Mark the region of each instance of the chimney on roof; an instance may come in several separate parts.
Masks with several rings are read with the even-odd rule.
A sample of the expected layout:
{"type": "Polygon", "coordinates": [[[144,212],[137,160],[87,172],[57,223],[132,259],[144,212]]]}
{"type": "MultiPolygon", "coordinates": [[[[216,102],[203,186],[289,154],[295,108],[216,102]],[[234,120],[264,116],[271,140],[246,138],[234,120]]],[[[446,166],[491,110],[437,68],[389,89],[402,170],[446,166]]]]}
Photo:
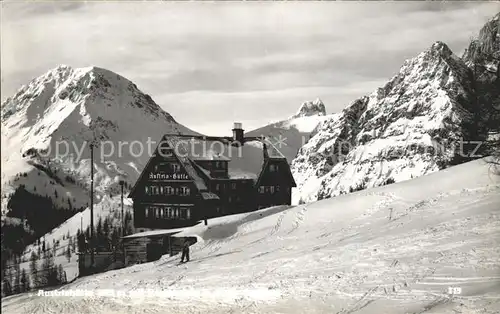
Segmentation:
{"type": "Polygon", "coordinates": [[[236,122],[235,122],[232,130],[233,132],[233,142],[237,142],[241,144],[241,146],[244,145],[244,131],[242,128],[242,123],[236,122]]]}

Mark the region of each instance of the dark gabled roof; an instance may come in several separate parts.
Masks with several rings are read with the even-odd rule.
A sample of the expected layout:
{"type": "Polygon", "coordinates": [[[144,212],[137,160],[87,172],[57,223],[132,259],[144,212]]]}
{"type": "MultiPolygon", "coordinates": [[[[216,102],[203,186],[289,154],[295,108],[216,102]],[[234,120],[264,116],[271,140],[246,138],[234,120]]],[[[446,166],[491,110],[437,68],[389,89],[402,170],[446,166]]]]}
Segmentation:
{"type": "MultiPolygon", "coordinates": [[[[179,162],[181,163],[188,174],[193,180],[195,185],[196,185],[197,189],[201,191],[208,190],[206,185],[204,181],[198,174],[191,163],[191,162],[188,158],[184,157],[178,155],[179,162]]],[[[132,197],[138,185],[143,179],[146,174],[147,170],[153,159],[158,156],[158,149],[162,143],[160,142],[157,146],[153,154],[146,164],[144,168],[132,189],[127,197],[132,197]]],[[[164,137],[163,140],[165,140],[171,145],[175,144],[173,141],[164,137]]]]}
{"type": "Polygon", "coordinates": [[[266,160],[264,157],[264,146],[267,152],[268,160],[283,160],[288,163],[285,157],[273,143],[266,139],[262,138],[252,138],[245,142],[244,146],[238,147],[232,146],[230,138],[202,137],[195,137],[183,135],[168,134],[163,136],[160,144],[156,147],[155,152],[149,160],[128,196],[131,198],[138,185],[143,179],[150,164],[157,155],[158,149],[162,142],[166,142],[174,151],[180,162],[200,192],[209,191],[204,179],[212,179],[209,171],[202,166],[201,161],[223,161],[228,162],[228,171],[229,179],[251,179],[255,182],[260,181],[263,170],[266,165],[266,160]]]}
{"type": "Polygon", "coordinates": [[[260,140],[256,139],[245,142],[243,146],[239,147],[231,146],[231,142],[225,138],[205,140],[203,138],[186,136],[172,135],[165,135],[164,139],[169,142],[169,145],[173,148],[177,155],[185,156],[191,160],[204,175],[207,178],[211,178],[209,171],[198,161],[228,161],[228,173],[230,179],[252,179],[256,181],[262,172],[264,164],[264,144],[268,153],[269,159],[286,159],[281,153],[273,144],[266,140],[260,140]]]}
{"type": "MultiPolygon", "coordinates": [[[[185,152],[181,154],[177,153],[177,157],[182,165],[185,169],[188,174],[193,180],[198,190],[203,191],[208,189],[204,181],[198,174],[191,163],[190,159],[186,156],[185,152]]],[[[177,147],[177,141],[175,137],[164,137],[164,139],[168,144],[171,147],[177,147]]]]}
{"type": "MultiPolygon", "coordinates": [[[[259,174],[238,169],[230,168],[228,170],[228,177],[223,179],[236,180],[244,180],[244,179],[257,181],[258,176],[259,174]]],[[[212,180],[217,180],[222,178],[213,177],[208,169],[205,168],[201,165],[195,162],[193,162],[194,165],[197,170],[207,179],[212,180]]]]}
{"type": "Polygon", "coordinates": [[[146,174],[146,171],[149,167],[153,159],[156,158],[156,151],[157,151],[160,144],[159,143],[155,149],[155,152],[148,160],[145,166],[134,185],[127,196],[127,198],[131,198],[135,192],[139,184],[143,179],[146,174]]]}
{"type": "MultiPolygon", "coordinates": [[[[295,187],[297,186],[294,178],[290,168],[286,159],[286,158],[281,160],[282,162],[283,163],[287,165],[286,169],[286,173],[291,183],[291,187],[295,187]]],[[[263,178],[264,172],[261,172],[259,176],[256,181],[256,186],[260,186],[262,178],[263,178]]],[[[266,168],[268,163],[269,163],[269,160],[267,160],[265,164],[264,163],[263,168],[266,168]]]]}

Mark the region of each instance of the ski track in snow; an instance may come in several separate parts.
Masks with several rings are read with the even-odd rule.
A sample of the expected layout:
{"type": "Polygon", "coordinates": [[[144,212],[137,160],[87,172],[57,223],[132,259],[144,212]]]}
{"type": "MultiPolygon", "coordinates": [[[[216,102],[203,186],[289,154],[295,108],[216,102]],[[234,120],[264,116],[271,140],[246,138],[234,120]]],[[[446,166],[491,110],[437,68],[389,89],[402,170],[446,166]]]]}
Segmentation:
{"type": "Polygon", "coordinates": [[[346,314],[351,313],[498,313],[500,307],[500,177],[491,177],[483,161],[476,161],[413,180],[294,207],[275,207],[252,213],[236,215],[209,220],[208,226],[200,225],[190,228],[178,235],[197,236],[200,241],[192,247],[191,261],[178,266],[180,256],[165,256],[158,261],[79,279],[61,289],[85,289],[95,291],[99,289],[116,289],[130,292],[139,289],[152,289],[169,292],[168,296],[132,297],[40,297],[26,294],[4,298],[1,309],[8,313],[326,313],[346,314]],[[461,287],[462,294],[448,294],[448,287],[461,287]]]}

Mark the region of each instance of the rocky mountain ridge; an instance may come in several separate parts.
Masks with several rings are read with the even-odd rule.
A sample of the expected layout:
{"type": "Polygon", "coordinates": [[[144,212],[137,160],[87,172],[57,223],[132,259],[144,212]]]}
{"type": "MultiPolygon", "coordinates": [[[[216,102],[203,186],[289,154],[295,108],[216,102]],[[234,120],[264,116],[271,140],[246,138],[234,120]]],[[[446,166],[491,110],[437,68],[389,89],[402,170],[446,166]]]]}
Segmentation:
{"type": "Polygon", "coordinates": [[[484,26],[477,40],[473,41],[462,58],[455,55],[445,43],[437,42],[414,58],[406,61],[396,75],[386,84],[369,95],[356,100],[340,113],[334,115],[322,122],[311,135],[311,139],[300,149],[292,164],[292,170],[298,185],[293,197],[295,203],[312,201],[384,184],[406,180],[434,172],[475,157],[486,145],[476,151],[478,144],[470,145],[469,141],[484,141],[489,130],[500,124],[496,107],[498,94],[498,60],[498,15],[484,26]]]}

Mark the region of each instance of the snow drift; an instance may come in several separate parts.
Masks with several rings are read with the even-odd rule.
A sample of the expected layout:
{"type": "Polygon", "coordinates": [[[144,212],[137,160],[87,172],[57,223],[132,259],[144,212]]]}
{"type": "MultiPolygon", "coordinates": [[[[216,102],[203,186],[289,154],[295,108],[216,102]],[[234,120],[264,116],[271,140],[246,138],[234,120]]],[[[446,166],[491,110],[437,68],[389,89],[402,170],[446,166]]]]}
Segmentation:
{"type": "Polygon", "coordinates": [[[209,226],[199,225],[187,229],[178,235],[198,236],[199,242],[191,248],[192,260],[186,264],[178,265],[179,256],[171,257],[164,256],[161,260],[80,279],[60,290],[82,289],[95,292],[110,289],[128,296],[46,297],[27,294],[5,298],[1,309],[10,313],[61,313],[66,311],[93,313],[137,313],[141,312],[196,313],[305,313],[473,313],[480,310],[486,313],[496,313],[500,308],[498,297],[500,284],[500,179],[483,159],[453,167],[415,179],[294,207],[274,207],[255,212],[209,220],[209,226]],[[152,289],[147,297],[139,289],[152,289]]]}

